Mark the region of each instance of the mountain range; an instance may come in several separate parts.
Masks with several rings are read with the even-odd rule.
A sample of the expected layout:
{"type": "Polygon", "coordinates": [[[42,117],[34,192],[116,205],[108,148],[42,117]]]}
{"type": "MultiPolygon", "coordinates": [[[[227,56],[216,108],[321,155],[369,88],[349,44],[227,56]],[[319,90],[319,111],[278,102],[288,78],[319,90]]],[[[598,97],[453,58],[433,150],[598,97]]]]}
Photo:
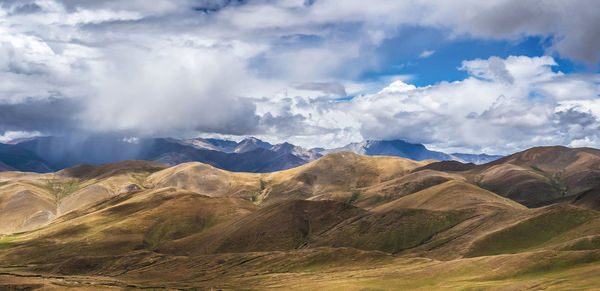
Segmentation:
{"type": "MultiPolygon", "coordinates": [[[[226,171],[201,162],[188,162],[170,166],[148,161],[125,161],[94,166],[83,164],[50,173],[7,171],[0,175],[0,289],[17,290],[48,289],[172,289],[237,290],[241,289],[314,290],[496,289],[509,290],[539,289],[590,290],[600,285],[600,164],[600,149],[556,147],[531,148],[482,165],[457,161],[413,160],[398,157],[361,155],[348,151],[334,152],[292,169],[267,173],[247,173],[226,171]]],[[[218,143],[234,152],[233,143],[218,143]]],[[[266,146],[254,140],[251,145],[266,146]]]]}
{"type": "Polygon", "coordinates": [[[367,141],[360,143],[353,143],[341,148],[331,149],[305,149],[286,142],[274,145],[252,137],[243,139],[239,142],[234,141],[208,138],[181,139],[169,138],[126,138],[115,136],[93,136],[84,138],[62,137],[39,137],[17,140],[4,144],[0,144],[0,171],[16,170],[20,171],[44,173],[56,171],[69,167],[81,164],[97,165],[128,160],[142,160],[155,162],[168,166],[195,161],[204,163],[229,171],[263,173],[290,169],[307,163],[327,154],[342,151],[349,151],[359,154],[403,157],[418,161],[430,159],[441,160],[454,160],[479,164],[500,158],[502,156],[462,154],[448,154],[429,150],[421,144],[413,144],[401,140],[381,141],[367,141]]]}

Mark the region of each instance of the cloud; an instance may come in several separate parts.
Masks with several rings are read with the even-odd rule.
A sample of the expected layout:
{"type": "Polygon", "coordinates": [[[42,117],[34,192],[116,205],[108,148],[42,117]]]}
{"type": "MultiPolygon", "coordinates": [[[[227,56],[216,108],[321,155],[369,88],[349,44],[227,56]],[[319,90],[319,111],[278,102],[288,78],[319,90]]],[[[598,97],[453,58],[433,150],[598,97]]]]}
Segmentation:
{"type": "MultiPolygon", "coordinates": [[[[116,132],[138,135],[188,135],[209,133],[227,135],[261,135],[277,141],[287,137],[304,145],[334,146],[364,138],[401,138],[448,148],[465,148],[503,152],[541,143],[595,143],[594,124],[576,127],[576,112],[599,116],[598,76],[594,74],[565,74],[553,71],[554,54],[596,66],[600,57],[600,18],[592,1],[579,0],[555,2],[505,0],[485,1],[464,0],[448,2],[424,0],[400,1],[346,1],[342,6],[335,0],[297,1],[158,0],[149,5],[147,1],[6,0],[0,6],[0,131],[40,132],[44,134],[75,131],[116,132]],[[469,74],[465,80],[416,87],[403,79],[378,88],[380,80],[362,80],[371,73],[387,69],[377,50],[386,39],[396,37],[401,27],[424,27],[448,33],[448,41],[464,38],[518,40],[531,36],[541,37],[548,55],[538,57],[512,56],[504,59],[495,57],[463,61],[460,69],[469,74]],[[357,94],[351,101],[332,99],[357,94]]],[[[435,51],[424,50],[421,57],[431,56],[435,51]]]]}
{"type": "Polygon", "coordinates": [[[594,36],[600,34],[600,15],[594,11],[596,3],[592,1],[581,0],[549,2],[545,1],[531,1],[509,0],[487,1],[464,0],[451,2],[439,1],[417,1],[427,5],[431,14],[421,24],[447,27],[453,30],[455,35],[467,34],[473,37],[499,39],[513,38],[518,39],[524,36],[540,36],[549,40],[550,44],[549,50],[557,52],[564,57],[593,64],[597,64],[600,59],[600,39],[594,36]]]}
{"type": "Polygon", "coordinates": [[[166,134],[176,132],[192,132],[197,131],[230,134],[242,134],[253,131],[259,121],[255,113],[255,106],[250,99],[238,95],[243,90],[242,81],[248,78],[243,64],[234,51],[235,47],[222,48],[218,50],[200,43],[194,43],[189,40],[172,39],[166,40],[156,48],[138,49],[134,47],[114,48],[106,58],[106,62],[91,72],[94,76],[92,86],[91,97],[86,100],[84,114],[88,120],[85,124],[90,130],[114,131],[137,131],[141,134],[166,134]]]}
{"type": "Polygon", "coordinates": [[[41,134],[41,133],[36,131],[32,132],[22,131],[6,131],[2,134],[0,134],[0,142],[3,143],[8,143],[12,141],[24,138],[29,138],[42,135],[41,134]]]}
{"type": "Polygon", "coordinates": [[[435,50],[425,50],[421,52],[418,57],[421,58],[427,58],[431,56],[435,53],[435,50]]]}
{"type": "Polygon", "coordinates": [[[67,130],[77,130],[81,122],[79,114],[83,105],[81,104],[80,100],[76,99],[60,98],[61,99],[51,98],[41,100],[29,99],[20,103],[0,103],[0,133],[12,131],[21,131],[32,132],[36,131],[49,132],[61,132],[67,130]]]}
{"type": "Polygon", "coordinates": [[[323,143],[345,143],[365,139],[403,139],[413,142],[429,144],[448,151],[468,151],[506,154],[533,146],[558,144],[600,146],[596,141],[600,141],[600,98],[600,75],[566,75],[551,69],[557,63],[550,57],[511,56],[505,59],[495,57],[465,61],[461,69],[466,70],[471,75],[465,80],[418,87],[398,80],[376,93],[357,96],[350,101],[338,102],[325,99],[316,99],[302,103],[293,101],[287,110],[304,116],[307,124],[321,125],[326,128],[335,128],[340,135],[319,139],[323,143]],[[556,87],[569,88],[583,87],[588,89],[569,95],[556,87]]]}
{"type": "Polygon", "coordinates": [[[295,88],[297,89],[315,91],[319,91],[326,94],[331,94],[337,97],[343,97],[347,95],[346,91],[344,86],[338,82],[308,82],[304,83],[296,84],[295,88]]]}
{"type": "MultiPolygon", "coordinates": [[[[407,138],[412,141],[434,144],[441,147],[466,149],[473,148],[485,151],[505,153],[541,144],[568,144],[585,136],[589,137],[598,136],[596,130],[598,126],[597,113],[587,112],[591,106],[574,106],[583,102],[598,102],[599,87],[597,81],[589,76],[567,77],[563,74],[553,72],[550,67],[556,64],[550,57],[535,58],[510,56],[506,60],[494,57],[486,60],[463,61],[463,68],[472,75],[468,79],[451,83],[443,82],[437,85],[397,91],[384,89],[380,93],[355,99],[352,108],[346,111],[358,110],[354,115],[361,119],[361,134],[366,138],[384,139],[397,138],[407,138]],[[583,83],[594,90],[588,91],[586,97],[575,93],[570,98],[559,92],[554,92],[546,88],[558,84],[569,87],[572,82],[579,85],[583,83]]],[[[400,87],[396,81],[389,88],[400,87]]]]}

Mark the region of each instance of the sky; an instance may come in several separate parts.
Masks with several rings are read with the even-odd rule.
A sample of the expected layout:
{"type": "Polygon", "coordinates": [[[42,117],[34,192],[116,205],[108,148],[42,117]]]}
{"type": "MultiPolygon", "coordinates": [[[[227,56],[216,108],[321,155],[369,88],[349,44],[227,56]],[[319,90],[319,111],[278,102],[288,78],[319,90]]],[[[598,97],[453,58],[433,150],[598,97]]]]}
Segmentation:
{"type": "Polygon", "coordinates": [[[306,147],[331,148],[365,140],[401,139],[448,152],[506,154],[535,146],[555,145],[600,147],[600,16],[596,1],[496,0],[485,1],[469,0],[444,1],[272,0],[128,0],[0,0],[0,143],[22,137],[45,135],[117,134],[126,137],[218,137],[236,139],[252,135],[273,143],[286,141],[306,147]]]}

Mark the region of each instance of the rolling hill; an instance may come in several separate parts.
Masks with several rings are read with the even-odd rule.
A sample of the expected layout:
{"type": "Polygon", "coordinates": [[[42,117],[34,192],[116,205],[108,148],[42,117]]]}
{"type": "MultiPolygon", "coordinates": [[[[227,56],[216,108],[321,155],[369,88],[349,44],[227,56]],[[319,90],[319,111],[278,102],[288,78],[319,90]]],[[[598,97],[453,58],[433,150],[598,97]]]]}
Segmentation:
{"type": "Polygon", "coordinates": [[[0,288],[84,288],[317,289],[463,289],[468,287],[517,289],[539,288],[588,289],[599,283],[600,263],[600,220],[597,171],[599,151],[585,148],[544,147],[527,150],[484,165],[464,164],[456,161],[412,160],[397,157],[360,155],[350,152],[336,152],[291,169],[266,173],[230,172],[201,162],[188,162],[169,167],[148,161],[127,161],[96,166],[78,165],[53,173],[41,174],[12,171],[0,173],[0,288]]]}
{"type": "Polygon", "coordinates": [[[542,147],[534,148],[508,156],[490,163],[479,166],[472,170],[475,182],[483,187],[501,195],[512,199],[528,206],[542,205],[548,202],[567,197],[571,197],[593,189],[600,181],[600,150],[585,148],[570,148],[558,147],[542,147]]]}

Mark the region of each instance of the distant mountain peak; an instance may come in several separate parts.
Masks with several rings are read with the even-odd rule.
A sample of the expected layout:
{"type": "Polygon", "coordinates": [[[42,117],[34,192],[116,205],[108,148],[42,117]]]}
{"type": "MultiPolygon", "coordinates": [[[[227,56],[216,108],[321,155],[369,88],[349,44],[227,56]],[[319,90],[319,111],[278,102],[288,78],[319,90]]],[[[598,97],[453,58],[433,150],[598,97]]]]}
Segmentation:
{"type": "Polygon", "coordinates": [[[285,142],[283,143],[277,144],[272,147],[272,150],[276,151],[280,151],[283,150],[288,151],[293,150],[296,146],[287,142],[285,142]]]}
{"type": "Polygon", "coordinates": [[[50,172],[81,164],[97,165],[135,159],[140,160],[152,161],[171,166],[186,162],[197,161],[209,164],[222,169],[246,172],[259,172],[283,170],[310,162],[330,153],[346,151],[364,155],[381,155],[402,157],[420,161],[425,159],[448,160],[455,160],[463,162],[485,163],[496,159],[500,156],[462,154],[458,153],[450,155],[427,149],[423,144],[415,144],[402,140],[369,140],[349,144],[344,147],[326,150],[318,148],[308,149],[286,142],[274,145],[254,137],[247,137],[239,142],[212,138],[193,138],[189,139],[167,138],[138,138],[135,143],[128,142],[121,137],[111,135],[109,136],[91,136],[87,138],[75,138],[51,136],[30,138],[14,144],[0,144],[0,171],[16,169],[21,171],[50,172]]]}
{"type": "Polygon", "coordinates": [[[235,153],[241,153],[251,151],[256,149],[258,148],[269,149],[273,146],[271,144],[254,137],[247,137],[238,143],[238,145],[234,150],[235,153]]]}
{"type": "Polygon", "coordinates": [[[477,154],[456,153],[452,153],[451,156],[455,158],[457,161],[465,163],[484,164],[501,158],[504,156],[499,155],[477,154]]]}
{"type": "Polygon", "coordinates": [[[324,152],[321,153],[326,154],[341,151],[350,151],[358,154],[371,155],[375,155],[394,156],[407,158],[419,161],[428,159],[445,160],[452,160],[451,156],[441,152],[428,150],[423,144],[415,144],[404,141],[404,140],[397,139],[395,140],[368,140],[361,142],[348,144],[347,146],[335,149],[322,151],[324,152]]]}
{"type": "Polygon", "coordinates": [[[289,153],[296,156],[301,158],[307,161],[312,161],[322,156],[322,154],[317,151],[304,149],[304,148],[291,144],[287,142],[283,142],[285,143],[278,144],[271,147],[272,151],[283,153],[289,153]]]}

